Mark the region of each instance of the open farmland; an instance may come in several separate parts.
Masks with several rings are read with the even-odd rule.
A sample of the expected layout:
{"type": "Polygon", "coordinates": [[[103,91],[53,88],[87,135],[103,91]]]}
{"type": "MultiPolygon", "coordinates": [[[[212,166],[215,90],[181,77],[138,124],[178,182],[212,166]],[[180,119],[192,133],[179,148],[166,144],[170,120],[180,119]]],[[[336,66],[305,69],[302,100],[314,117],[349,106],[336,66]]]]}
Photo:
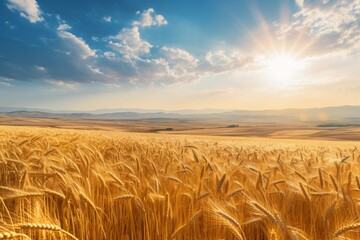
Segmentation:
{"type": "Polygon", "coordinates": [[[360,126],[358,122],[343,122],[337,125],[327,124],[321,126],[322,122],[289,122],[285,121],[273,122],[256,122],[228,119],[132,119],[91,119],[47,118],[38,118],[31,115],[26,117],[11,116],[0,114],[0,125],[5,126],[15,126],[48,127],[62,129],[87,130],[118,131],[127,132],[150,133],[158,133],[176,135],[199,135],[227,137],[253,137],[264,138],[287,139],[302,139],[358,141],[360,140],[360,126]]]}
{"type": "Polygon", "coordinates": [[[360,239],[360,178],[360,143],[302,140],[288,140],[162,135],[80,130],[68,130],[28,127],[7,127],[0,127],[0,239],[245,239],[257,240],[264,239],[360,239]]]}

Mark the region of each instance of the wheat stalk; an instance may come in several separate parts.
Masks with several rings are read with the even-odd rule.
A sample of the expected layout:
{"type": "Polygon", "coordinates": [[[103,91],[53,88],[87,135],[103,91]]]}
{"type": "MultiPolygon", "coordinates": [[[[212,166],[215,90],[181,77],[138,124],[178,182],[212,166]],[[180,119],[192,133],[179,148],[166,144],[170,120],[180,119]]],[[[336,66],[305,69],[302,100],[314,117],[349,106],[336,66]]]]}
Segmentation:
{"type": "Polygon", "coordinates": [[[70,237],[76,240],[79,240],[75,236],[68,232],[60,228],[59,226],[51,224],[42,224],[36,223],[38,224],[32,223],[18,223],[20,224],[16,224],[15,227],[21,229],[31,229],[44,230],[53,231],[57,231],[61,232],[70,237]]]}
{"type": "Polygon", "coordinates": [[[337,237],[349,231],[355,230],[360,228],[360,223],[355,223],[353,224],[347,225],[342,227],[338,229],[334,232],[334,237],[337,237]]]}

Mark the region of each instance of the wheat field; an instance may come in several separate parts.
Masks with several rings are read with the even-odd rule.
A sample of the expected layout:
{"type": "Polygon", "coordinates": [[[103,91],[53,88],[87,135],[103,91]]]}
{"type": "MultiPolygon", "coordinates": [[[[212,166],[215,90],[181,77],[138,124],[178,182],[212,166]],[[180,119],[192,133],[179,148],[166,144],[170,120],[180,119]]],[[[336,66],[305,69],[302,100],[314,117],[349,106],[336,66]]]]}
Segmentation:
{"type": "Polygon", "coordinates": [[[67,130],[27,127],[0,127],[0,239],[255,239],[299,239],[360,239],[360,178],[360,144],[356,143],[224,138],[173,136],[67,130]]]}

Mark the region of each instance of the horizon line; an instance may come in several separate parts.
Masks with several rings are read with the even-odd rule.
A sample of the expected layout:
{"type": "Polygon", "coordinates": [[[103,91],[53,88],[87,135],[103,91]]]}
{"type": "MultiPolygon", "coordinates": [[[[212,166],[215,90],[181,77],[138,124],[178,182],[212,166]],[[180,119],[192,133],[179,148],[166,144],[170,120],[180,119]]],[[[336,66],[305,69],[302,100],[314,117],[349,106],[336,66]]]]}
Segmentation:
{"type": "MultiPolygon", "coordinates": [[[[330,105],[319,107],[321,106],[307,107],[298,107],[278,108],[256,109],[252,109],[230,108],[197,108],[191,109],[187,108],[179,109],[158,109],[152,108],[130,107],[108,108],[100,108],[89,110],[79,110],[71,109],[67,110],[63,109],[56,109],[36,107],[8,107],[0,106],[0,109],[5,108],[25,109],[23,110],[15,110],[10,112],[23,111],[33,112],[37,111],[39,112],[46,111],[60,112],[77,113],[87,113],[99,111],[133,110],[153,111],[154,113],[159,112],[170,112],[193,111],[222,111],[226,112],[235,111],[271,111],[294,110],[318,109],[328,108],[349,107],[360,107],[360,105],[350,105],[330,105]],[[32,110],[26,110],[28,109],[34,109],[32,110]]],[[[135,111],[127,111],[130,112],[137,112],[135,111]]]]}

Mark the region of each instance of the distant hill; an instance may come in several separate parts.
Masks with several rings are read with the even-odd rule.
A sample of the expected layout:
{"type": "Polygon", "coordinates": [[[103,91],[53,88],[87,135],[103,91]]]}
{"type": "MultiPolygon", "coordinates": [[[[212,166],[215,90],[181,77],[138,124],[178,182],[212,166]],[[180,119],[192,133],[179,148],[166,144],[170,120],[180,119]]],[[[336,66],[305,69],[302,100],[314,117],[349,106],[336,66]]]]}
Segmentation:
{"type": "MultiPolygon", "coordinates": [[[[70,113],[77,112],[77,111],[63,110],[53,110],[37,108],[33,108],[17,107],[0,107],[0,113],[20,112],[35,112],[52,113],[70,113]]],[[[79,112],[84,112],[82,111],[78,111],[79,112]]]]}
{"type": "Polygon", "coordinates": [[[135,109],[116,109],[112,111],[111,109],[103,109],[86,112],[58,111],[42,109],[20,108],[12,108],[0,107],[0,112],[4,115],[19,117],[44,118],[100,119],[106,120],[127,119],[199,119],[225,119],[251,121],[313,121],[320,122],[335,121],[360,122],[360,106],[338,106],[336,107],[298,109],[270,110],[258,110],[254,111],[242,110],[235,110],[233,111],[217,109],[168,111],[135,109]]]}
{"type": "Polygon", "coordinates": [[[346,120],[356,121],[356,119],[360,119],[360,106],[339,106],[337,107],[311,108],[303,109],[295,109],[273,110],[251,111],[233,111],[231,114],[239,116],[244,116],[244,115],[248,116],[268,118],[268,117],[285,118],[290,120],[311,121],[346,120]]]}

